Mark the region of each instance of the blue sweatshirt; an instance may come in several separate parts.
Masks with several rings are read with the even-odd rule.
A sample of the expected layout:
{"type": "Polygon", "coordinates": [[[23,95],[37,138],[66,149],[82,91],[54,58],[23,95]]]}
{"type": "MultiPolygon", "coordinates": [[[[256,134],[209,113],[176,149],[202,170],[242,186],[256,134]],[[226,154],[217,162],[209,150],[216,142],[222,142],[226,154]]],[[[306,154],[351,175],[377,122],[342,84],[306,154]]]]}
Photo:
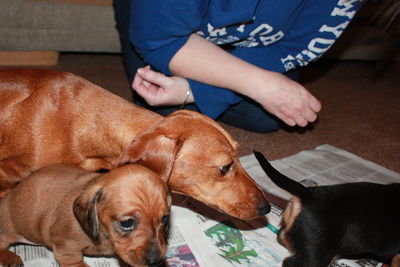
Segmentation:
{"type": "MultiPolygon", "coordinates": [[[[197,33],[214,44],[223,46],[230,53],[248,62],[265,69],[282,73],[300,66],[304,66],[317,59],[327,51],[347,26],[361,5],[363,0],[132,0],[130,38],[138,53],[143,57],[144,61],[155,69],[170,76],[169,64],[171,59],[184,44],[192,33],[197,33]]],[[[190,85],[197,105],[201,112],[215,119],[231,105],[237,103],[242,99],[241,95],[229,90],[212,86],[195,81],[189,80],[190,85]]]]}

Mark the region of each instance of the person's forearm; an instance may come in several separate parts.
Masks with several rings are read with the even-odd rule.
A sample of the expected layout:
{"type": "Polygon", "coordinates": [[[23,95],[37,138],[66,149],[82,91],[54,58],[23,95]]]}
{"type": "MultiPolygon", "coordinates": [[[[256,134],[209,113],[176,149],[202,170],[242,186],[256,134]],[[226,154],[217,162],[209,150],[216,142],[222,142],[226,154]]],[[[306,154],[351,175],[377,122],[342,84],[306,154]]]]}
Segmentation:
{"type": "Polygon", "coordinates": [[[232,90],[236,92],[247,96],[259,103],[268,111],[291,126],[298,125],[303,127],[317,118],[316,114],[321,108],[321,103],[301,85],[293,81],[279,73],[265,70],[232,55],[215,45],[196,35],[192,35],[187,42],[174,56],[170,62],[169,68],[174,75],[192,79],[199,82],[232,90]]]}
{"type": "Polygon", "coordinates": [[[175,55],[172,59],[169,66],[171,71],[174,75],[192,79],[203,83],[224,88],[230,89],[236,92],[252,97],[252,92],[247,88],[255,88],[255,84],[248,84],[252,82],[256,83],[258,79],[260,72],[265,71],[238,58],[232,55],[201,37],[193,33],[187,42],[175,55]]]}

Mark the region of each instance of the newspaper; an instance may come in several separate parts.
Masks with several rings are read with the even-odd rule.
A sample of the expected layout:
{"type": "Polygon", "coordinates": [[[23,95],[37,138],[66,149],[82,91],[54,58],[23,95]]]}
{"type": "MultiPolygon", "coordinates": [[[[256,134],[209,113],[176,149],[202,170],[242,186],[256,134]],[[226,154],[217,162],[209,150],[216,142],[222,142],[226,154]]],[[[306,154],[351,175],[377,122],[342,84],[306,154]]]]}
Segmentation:
{"type": "MultiPolygon", "coordinates": [[[[292,156],[270,162],[274,167],[287,176],[306,185],[329,185],[341,183],[356,182],[371,182],[385,184],[400,182],[400,174],[394,172],[372,162],[368,161],[348,152],[329,145],[321,145],[312,150],[306,150],[292,156]]],[[[248,173],[263,189],[272,194],[287,200],[290,198],[290,194],[274,185],[272,181],[265,176],[265,174],[253,155],[250,155],[241,157],[241,163],[248,173]]]]}
{"type": "MultiPolygon", "coordinates": [[[[276,267],[281,266],[283,259],[291,254],[278,243],[276,239],[281,218],[282,209],[274,204],[270,213],[264,217],[248,222],[241,221],[220,213],[190,198],[182,196],[174,196],[171,220],[171,227],[168,242],[168,248],[165,266],[170,267],[222,267],[227,266],[276,267]]],[[[273,165],[288,176],[305,184],[327,185],[346,182],[369,181],[380,183],[400,182],[400,174],[391,171],[347,152],[328,145],[323,145],[311,150],[301,152],[288,158],[272,161],[273,165]]],[[[26,267],[54,267],[58,265],[51,251],[42,246],[18,245],[9,249],[21,256],[26,267]]],[[[286,192],[278,189],[265,175],[253,155],[241,157],[241,163],[248,173],[268,192],[286,200],[290,197],[286,192]]],[[[354,260],[340,259],[331,265],[331,267],[380,267],[385,265],[375,261],[366,259],[354,260]]],[[[120,267],[118,259],[108,258],[85,257],[85,261],[89,266],[100,267],[120,267]]]]}

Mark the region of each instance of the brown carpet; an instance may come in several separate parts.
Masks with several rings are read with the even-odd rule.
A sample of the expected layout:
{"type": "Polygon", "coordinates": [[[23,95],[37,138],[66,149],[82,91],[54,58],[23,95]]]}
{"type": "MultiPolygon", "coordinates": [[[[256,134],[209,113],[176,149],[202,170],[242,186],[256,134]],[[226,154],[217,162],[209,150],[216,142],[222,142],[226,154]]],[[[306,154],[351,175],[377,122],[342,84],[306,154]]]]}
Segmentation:
{"type": "MultiPolygon", "coordinates": [[[[373,62],[325,62],[321,61],[301,70],[302,83],[323,103],[323,109],[320,113],[318,122],[307,129],[285,129],[269,134],[258,134],[223,125],[227,130],[239,143],[241,147],[241,155],[251,154],[254,148],[265,153],[271,160],[286,157],[307,149],[311,149],[322,144],[328,144],[343,149],[395,171],[400,173],[400,63],[393,64],[383,72],[378,74],[376,66],[373,62]]],[[[130,100],[130,93],[120,55],[78,54],[62,54],[58,65],[51,68],[59,70],[73,72],[125,98],[130,100]]]]}

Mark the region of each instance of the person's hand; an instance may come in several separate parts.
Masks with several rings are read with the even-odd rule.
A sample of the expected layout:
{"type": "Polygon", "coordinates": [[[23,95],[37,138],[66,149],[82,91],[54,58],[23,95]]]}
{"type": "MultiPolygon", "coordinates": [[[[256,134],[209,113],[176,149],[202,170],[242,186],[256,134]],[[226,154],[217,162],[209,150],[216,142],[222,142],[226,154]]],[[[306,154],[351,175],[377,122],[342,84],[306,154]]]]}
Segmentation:
{"type": "Polygon", "coordinates": [[[177,76],[172,76],[170,77],[158,72],[151,70],[149,65],[144,68],[138,69],[136,74],[132,83],[132,87],[149,105],[154,106],[174,105],[178,105],[182,104],[186,99],[186,103],[193,103],[194,101],[190,88],[188,81],[184,78],[177,76]],[[187,92],[189,92],[189,97],[187,97],[187,92]]]}
{"type": "Polygon", "coordinates": [[[303,86],[296,82],[279,73],[273,72],[266,72],[261,83],[258,84],[256,88],[249,90],[249,96],[258,102],[268,111],[276,116],[288,125],[293,126],[297,125],[303,127],[305,127],[308,123],[313,122],[317,119],[317,114],[321,109],[321,103],[307,90],[303,86]]]}

